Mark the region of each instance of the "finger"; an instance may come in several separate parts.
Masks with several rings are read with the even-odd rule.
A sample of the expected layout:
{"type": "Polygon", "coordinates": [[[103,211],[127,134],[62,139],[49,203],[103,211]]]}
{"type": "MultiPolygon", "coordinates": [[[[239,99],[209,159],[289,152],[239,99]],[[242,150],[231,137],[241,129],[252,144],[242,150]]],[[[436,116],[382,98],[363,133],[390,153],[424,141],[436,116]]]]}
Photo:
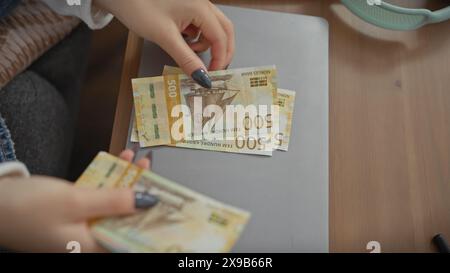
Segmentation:
{"type": "Polygon", "coordinates": [[[87,230],[86,233],[91,237],[83,241],[79,241],[81,246],[81,252],[86,253],[108,253],[109,251],[100,245],[96,239],[92,235],[90,230],[87,230]]]}
{"type": "Polygon", "coordinates": [[[151,163],[153,159],[153,153],[151,149],[145,156],[145,157],[140,159],[138,163],[139,164],[141,164],[138,166],[142,166],[142,168],[146,169],[150,169],[151,167],[151,163]]]}
{"type": "Polygon", "coordinates": [[[160,38],[157,42],[175,61],[186,74],[191,76],[194,80],[202,86],[206,88],[211,88],[212,84],[204,64],[201,60],[185,41],[180,34],[175,24],[167,28],[167,33],[160,38]]]}
{"type": "Polygon", "coordinates": [[[227,55],[226,60],[227,66],[230,64],[234,55],[235,49],[235,35],[234,26],[231,20],[223,14],[223,12],[218,8],[214,4],[210,3],[213,11],[215,13],[219,20],[226,33],[228,39],[227,50],[227,55]]]}
{"type": "Polygon", "coordinates": [[[123,151],[122,151],[120,155],[118,156],[122,159],[130,162],[133,160],[135,154],[132,150],[128,149],[127,149],[123,151]]]}
{"type": "Polygon", "coordinates": [[[209,68],[210,70],[214,70],[223,69],[227,64],[227,47],[228,41],[227,35],[218,18],[211,7],[211,5],[207,5],[206,8],[199,10],[199,14],[198,19],[194,20],[193,24],[199,27],[202,33],[205,38],[211,45],[211,57],[212,57],[209,68]]]}
{"type": "Polygon", "coordinates": [[[75,194],[75,200],[74,204],[75,208],[80,214],[81,220],[91,219],[99,217],[116,216],[130,214],[135,211],[135,204],[133,191],[129,189],[105,189],[97,190],[79,189],[75,194]]]}
{"type": "Polygon", "coordinates": [[[136,162],[136,165],[141,168],[145,169],[149,169],[150,167],[150,160],[147,158],[142,158],[136,162]]]}

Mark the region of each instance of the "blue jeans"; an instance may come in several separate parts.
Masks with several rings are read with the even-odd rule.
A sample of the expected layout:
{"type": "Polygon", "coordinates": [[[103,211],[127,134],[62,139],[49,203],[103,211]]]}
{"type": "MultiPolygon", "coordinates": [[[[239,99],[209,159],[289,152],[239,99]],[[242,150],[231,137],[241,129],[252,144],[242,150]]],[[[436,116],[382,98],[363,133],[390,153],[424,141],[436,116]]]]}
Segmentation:
{"type": "MultiPolygon", "coordinates": [[[[13,141],[12,143],[11,135],[2,116],[0,114],[0,162],[11,161],[15,161],[16,159],[13,141]]],[[[6,16],[14,7],[18,5],[19,1],[17,0],[2,0],[0,3],[0,18],[6,16]]]]}
{"type": "Polygon", "coordinates": [[[13,161],[17,160],[16,159],[14,148],[14,144],[11,138],[11,134],[6,126],[4,119],[0,116],[0,162],[13,161]]]}
{"type": "Polygon", "coordinates": [[[10,12],[19,4],[20,0],[1,0],[0,3],[0,18],[4,17],[5,16],[10,12]]]}

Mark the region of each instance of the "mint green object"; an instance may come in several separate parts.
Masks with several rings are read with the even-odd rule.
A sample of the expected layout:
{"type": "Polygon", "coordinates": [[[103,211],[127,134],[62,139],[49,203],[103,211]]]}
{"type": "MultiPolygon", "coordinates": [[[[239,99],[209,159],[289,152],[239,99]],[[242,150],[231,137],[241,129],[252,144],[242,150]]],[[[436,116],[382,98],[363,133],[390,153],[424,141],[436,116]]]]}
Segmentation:
{"type": "Polygon", "coordinates": [[[383,28],[395,30],[414,30],[428,24],[437,23],[450,19],[450,6],[434,12],[426,9],[413,9],[400,7],[381,1],[372,0],[371,2],[380,2],[377,4],[369,5],[368,0],[341,0],[344,5],[355,14],[362,19],[370,23],[383,28]]]}

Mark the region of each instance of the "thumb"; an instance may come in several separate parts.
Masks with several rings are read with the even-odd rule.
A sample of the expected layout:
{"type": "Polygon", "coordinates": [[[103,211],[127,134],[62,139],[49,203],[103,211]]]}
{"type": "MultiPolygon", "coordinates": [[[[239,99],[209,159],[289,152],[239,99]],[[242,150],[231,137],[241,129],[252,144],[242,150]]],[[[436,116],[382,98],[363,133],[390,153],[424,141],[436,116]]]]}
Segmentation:
{"type": "Polygon", "coordinates": [[[205,88],[211,88],[212,84],[205,65],[195,52],[191,49],[184,39],[181,34],[176,27],[172,27],[170,31],[165,33],[161,38],[161,39],[158,43],[175,61],[183,71],[185,74],[189,75],[200,85],[205,88]]]}
{"type": "Polygon", "coordinates": [[[80,189],[80,207],[79,209],[82,219],[88,219],[100,217],[117,216],[129,214],[133,213],[135,210],[135,203],[133,190],[128,189],[104,189],[96,190],[80,189]]]}

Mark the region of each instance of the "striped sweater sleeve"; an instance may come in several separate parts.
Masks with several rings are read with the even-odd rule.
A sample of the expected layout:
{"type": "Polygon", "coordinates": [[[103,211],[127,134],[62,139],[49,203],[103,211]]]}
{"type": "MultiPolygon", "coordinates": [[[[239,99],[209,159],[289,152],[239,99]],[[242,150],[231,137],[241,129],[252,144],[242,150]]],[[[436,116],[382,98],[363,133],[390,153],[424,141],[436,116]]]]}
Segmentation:
{"type": "Polygon", "coordinates": [[[76,16],[82,20],[92,29],[99,29],[104,27],[113,19],[113,15],[105,11],[98,8],[93,4],[93,0],[41,0],[45,3],[53,10],[58,13],[62,15],[72,16],[76,16]]]}

